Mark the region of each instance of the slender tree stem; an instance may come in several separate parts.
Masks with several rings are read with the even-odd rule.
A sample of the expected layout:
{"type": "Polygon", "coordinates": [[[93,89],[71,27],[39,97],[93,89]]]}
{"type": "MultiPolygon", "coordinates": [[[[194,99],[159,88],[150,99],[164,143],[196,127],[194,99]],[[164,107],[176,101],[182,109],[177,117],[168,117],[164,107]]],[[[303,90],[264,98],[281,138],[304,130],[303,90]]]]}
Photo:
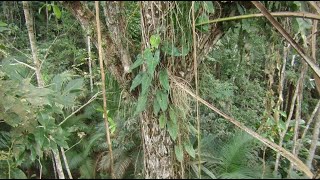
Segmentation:
{"type": "Polygon", "coordinates": [[[60,147],[64,162],[66,168],[69,178],[69,179],[73,179],[72,175],[70,171],[69,165],[66,157],[65,152],[63,147],[60,147]]]}
{"type": "MultiPolygon", "coordinates": [[[[199,93],[198,86],[198,82],[197,61],[197,54],[196,50],[197,48],[196,44],[197,39],[196,41],[195,22],[195,13],[194,6],[195,2],[193,0],[192,2],[192,22],[193,40],[193,50],[194,68],[195,81],[196,91],[196,95],[197,97],[199,93]]],[[[200,127],[199,110],[199,103],[197,99],[196,100],[196,117],[197,121],[198,141],[198,162],[199,160],[198,166],[199,178],[201,179],[201,141],[200,127]]]]}
{"type": "Polygon", "coordinates": [[[89,69],[90,85],[90,91],[92,94],[93,90],[93,80],[92,71],[91,56],[91,42],[90,38],[91,40],[90,36],[91,38],[90,34],[89,29],[88,27],[87,38],[88,54],[88,63],[89,69]]]}
{"type": "Polygon", "coordinates": [[[103,64],[102,43],[101,45],[101,31],[99,13],[99,1],[95,1],[96,17],[97,30],[98,38],[98,46],[99,56],[100,68],[102,83],[102,84],[103,104],[105,124],[106,134],[107,141],[109,149],[110,165],[110,170],[111,176],[114,180],[113,163],[112,146],[110,137],[109,128],[108,117],[107,113],[106,92],[105,76],[103,64]]]}

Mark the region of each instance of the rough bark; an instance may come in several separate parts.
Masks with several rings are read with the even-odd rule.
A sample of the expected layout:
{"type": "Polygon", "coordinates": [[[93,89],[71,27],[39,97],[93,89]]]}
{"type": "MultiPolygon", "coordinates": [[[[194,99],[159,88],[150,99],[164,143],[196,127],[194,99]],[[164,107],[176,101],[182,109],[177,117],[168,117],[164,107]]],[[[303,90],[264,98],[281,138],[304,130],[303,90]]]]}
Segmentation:
{"type": "MultiPolygon", "coordinates": [[[[174,159],[170,153],[172,148],[173,144],[168,133],[164,130],[160,128],[158,119],[154,118],[152,110],[150,106],[146,111],[142,112],[140,116],[141,124],[141,132],[143,141],[144,157],[144,171],[146,179],[160,179],[175,178],[175,175],[173,167],[174,159]]],[[[159,2],[147,1],[145,2],[141,2],[141,25],[143,37],[142,42],[143,49],[148,48],[151,35],[156,34],[156,28],[160,27],[161,23],[160,19],[161,15],[159,10],[169,8],[165,2],[159,2]]]]}
{"type": "MultiPolygon", "coordinates": [[[[104,55],[104,63],[108,70],[118,82],[119,82],[120,86],[125,87],[126,84],[127,86],[128,81],[124,75],[123,77],[124,71],[124,69],[120,60],[119,59],[117,51],[115,44],[111,38],[105,27],[105,26],[101,21],[102,47],[104,48],[104,52],[106,52],[104,55]]],[[[98,47],[97,40],[97,31],[96,27],[95,17],[94,13],[83,4],[79,1],[61,1],[61,4],[65,6],[80,23],[85,33],[88,29],[92,31],[92,36],[91,34],[92,41],[96,48],[98,47]]]]}
{"type": "Polygon", "coordinates": [[[130,54],[127,46],[125,42],[126,33],[125,30],[125,22],[123,10],[123,1],[106,1],[103,7],[105,15],[105,19],[108,29],[109,33],[111,34],[111,38],[115,45],[117,50],[117,55],[121,61],[124,73],[129,73],[129,69],[132,62],[131,61],[130,54]]]}
{"type": "MultiPolygon", "coordinates": [[[[175,173],[174,168],[174,157],[171,153],[173,144],[168,133],[165,129],[160,129],[157,118],[153,116],[152,107],[147,107],[145,111],[140,114],[141,126],[141,134],[143,143],[144,155],[144,164],[145,178],[178,178],[180,173],[175,173]]],[[[122,30],[123,20],[118,16],[122,12],[117,8],[121,8],[121,3],[117,2],[108,2],[105,8],[106,20],[108,31],[102,28],[102,38],[104,41],[105,63],[111,73],[126,92],[129,92],[127,85],[128,81],[124,76],[127,64],[131,62],[129,58],[127,63],[124,61],[129,57],[129,52],[126,52],[125,42],[123,38],[122,30]]],[[[141,12],[142,42],[142,50],[149,46],[150,37],[158,32],[161,37],[168,38],[167,33],[171,31],[167,25],[171,22],[166,22],[165,16],[169,14],[169,11],[175,8],[176,3],[172,2],[167,2],[152,1],[148,2],[140,2],[141,12]],[[161,27],[162,24],[164,29],[157,32],[157,28],[161,27]]],[[[96,40],[97,39],[94,18],[94,14],[79,1],[71,2],[62,1],[62,3],[76,18],[81,24],[83,29],[91,28],[93,32],[92,39],[94,44],[97,45],[96,40]]],[[[222,36],[223,32],[218,24],[210,24],[209,33],[204,33],[198,32],[198,41],[197,45],[198,59],[198,64],[208,54],[213,46],[222,36]]],[[[184,78],[191,83],[194,77],[192,55],[191,53],[185,57],[187,66],[181,66],[180,57],[176,57],[175,61],[178,64],[169,64],[170,57],[160,56],[165,59],[160,61],[168,64],[161,64],[167,68],[169,72],[172,68],[177,75],[180,70],[185,74],[184,78]]],[[[221,9],[219,17],[226,15],[221,9]]],[[[229,8],[225,11],[229,12],[229,8]]]]}

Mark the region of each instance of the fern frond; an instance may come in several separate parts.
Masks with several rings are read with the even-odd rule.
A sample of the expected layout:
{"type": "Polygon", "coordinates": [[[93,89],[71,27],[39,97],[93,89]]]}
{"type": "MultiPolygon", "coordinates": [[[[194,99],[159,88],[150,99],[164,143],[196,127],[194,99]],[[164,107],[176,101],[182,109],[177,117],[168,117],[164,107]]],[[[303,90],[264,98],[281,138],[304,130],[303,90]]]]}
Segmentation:
{"type": "Polygon", "coordinates": [[[125,174],[126,171],[132,161],[133,160],[129,157],[128,157],[124,158],[124,159],[117,162],[114,169],[115,173],[115,178],[118,179],[122,179],[125,174]]]}

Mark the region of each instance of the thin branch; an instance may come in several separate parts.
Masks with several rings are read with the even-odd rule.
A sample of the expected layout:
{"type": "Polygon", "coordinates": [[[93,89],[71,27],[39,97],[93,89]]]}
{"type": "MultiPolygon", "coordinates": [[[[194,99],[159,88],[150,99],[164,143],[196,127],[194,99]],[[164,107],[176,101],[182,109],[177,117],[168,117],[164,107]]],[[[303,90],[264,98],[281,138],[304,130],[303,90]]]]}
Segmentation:
{"type": "MultiPolygon", "coordinates": [[[[199,92],[198,85],[198,81],[197,64],[198,66],[197,59],[197,51],[196,53],[197,45],[196,47],[197,42],[195,28],[195,13],[194,6],[195,2],[193,0],[192,3],[192,23],[193,41],[193,52],[194,66],[195,84],[196,92],[196,96],[198,96],[199,92]]],[[[197,99],[196,102],[196,111],[197,127],[198,135],[197,133],[198,145],[198,160],[199,162],[198,167],[199,177],[201,180],[201,166],[200,147],[201,143],[200,138],[200,127],[199,110],[199,103],[197,99]]]]}
{"type": "Polygon", "coordinates": [[[88,100],[85,104],[80,107],[75,111],[73,112],[68,116],[61,122],[60,122],[58,126],[60,126],[68,119],[78,112],[84,107],[96,99],[97,97],[101,92],[98,92],[88,100]]]}
{"type": "Polygon", "coordinates": [[[16,59],[17,58],[13,58],[13,60],[20,64],[21,64],[33,70],[36,70],[36,68],[29,65],[16,59]]]}
{"type": "Polygon", "coordinates": [[[227,120],[246,132],[261,142],[277,152],[278,152],[285,157],[291,162],[295,165],[310,178],[312,178],[313,174],[309,169],[301,160],[297,158],[291,153],[285,149],[265,138],[260,135],[233,118],[227,115],[209,103],[198,96],[197,96],[185,86],[181,84],[171,75],[169,75],[170,79],[177,84],[180,88],[186,92],[191,96],[196,99],[203,104],[214,111],[218,114],[225,118],[227,120]]]}
{"type": "MultiPolygon", "coordinates": [[[[306,12],[272,12],[271,15],[275,17],[293,17],[300,18],[313,19],[320,20],[320,15],[315,14],[306,12]]],[[[261,13],[257,14],[252,14],[229,17],[221,18],[210,20],[209,21],[196,24],[196,26],[220,22],[238,20],[247,19],[252,18],[261,17],[265,16],[261,13]]]]}
{"type": "Polygon", "coordinates": [[[112,145],[110,137],[109,127],[107,111],[107,105],[106,100],[107,102],[106,95],[106,91],[105,76],[103,64],[103,61],[102,46],[100,21],[99,10],[99,1],[95,1],[96,17],[97,30],[98,40],[98,48],[99,60],[102,84],[103,103],[103,107],[104,113],[103,113],[105,121],[106,136],[109,150],[110,164],[110,172],[111,176],[113,179],[115,178],[113,170],[113,162],[112,145]]]}
{"type": "Polygon", "coordinates": [[[273,16],[272,16],[261,2],[257,1],[251,1],[265,16],[272,24],[281,34],[294,48],[305,61],[311,68],[316,74],[319,78],[320,76],[320,69],[315,62],[313,58],[308,56],[301,47],[287,32],[278,21],[275,20],[273,16]]]}

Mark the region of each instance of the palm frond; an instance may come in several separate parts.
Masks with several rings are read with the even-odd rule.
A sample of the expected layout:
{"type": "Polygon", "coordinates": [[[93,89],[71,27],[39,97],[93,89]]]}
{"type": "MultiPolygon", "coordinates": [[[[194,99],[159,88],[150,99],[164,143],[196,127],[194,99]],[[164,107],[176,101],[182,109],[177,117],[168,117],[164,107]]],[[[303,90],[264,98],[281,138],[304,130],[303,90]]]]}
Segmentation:
{"type": "Polygon", "coordinates": [[[115,167],[114,171],[115,169],[115,178],[120,179],[122,179],[125,174],[127,169],[128,169],[129,166],[132,161],[133,160],[129,157],[126,157],[122,159],[116,163],[115,167]]]}

